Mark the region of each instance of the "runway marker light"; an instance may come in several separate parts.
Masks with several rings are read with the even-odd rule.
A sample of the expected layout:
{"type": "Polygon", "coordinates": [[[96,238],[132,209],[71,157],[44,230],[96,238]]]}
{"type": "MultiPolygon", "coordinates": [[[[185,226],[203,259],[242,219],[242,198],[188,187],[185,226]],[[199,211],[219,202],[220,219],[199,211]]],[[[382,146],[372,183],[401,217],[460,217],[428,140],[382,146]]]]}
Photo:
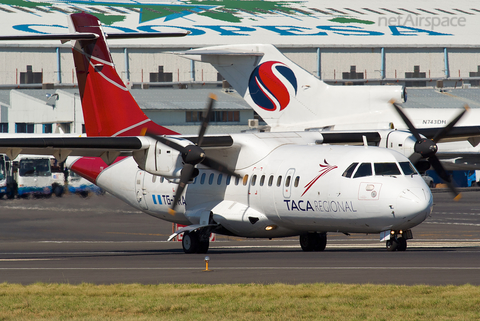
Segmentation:
{"type": "Polygon", "coordinates": [[[209,268],[209,263],[210,259],[209,256],[206,256],[204,260],[205,260],[206,267],[204,271],[206,272],[210,271],[209,268]]]}

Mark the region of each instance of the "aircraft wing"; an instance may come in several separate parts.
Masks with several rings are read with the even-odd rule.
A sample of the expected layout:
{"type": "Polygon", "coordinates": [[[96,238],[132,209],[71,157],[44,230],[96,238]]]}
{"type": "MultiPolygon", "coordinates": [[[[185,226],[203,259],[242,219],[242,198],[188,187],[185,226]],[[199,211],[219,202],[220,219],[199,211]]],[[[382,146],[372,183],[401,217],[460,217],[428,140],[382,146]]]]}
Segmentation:
{"type": "MultiPolygon", "coordinates": [[[[447,137],[439,141],[441,142],[452,142],[457,141],[468,140],[471,138],[480,137],[480,126],[464,126],[460,127],[455,127],[450,130],[447,137]]],[[[435,134],[439,132],[443,128],[417,128],[418,132],[431,140],[435,135],[435,134]]]]}
{"type": "MultiPolygon", "coordinates": [[[[118,156],[131,156],[132,152],[144,149],[148,149],[153,141],[150,138],[142,136],[122,137],[41,137],[24,137],[4,137],[0,138],[0,153],[4,153],[12,159],[21,154],[50,155],[54,155],[59,161],[63,161],[68,156],[78,156],[101,157],[109,153],[113,153],[118,156]]],[[[231,146],[233,142],[232,138],[228,135],[222,136],[206,136],[202,145],[204,148],[225,147],[231,146]]],[[[197,137],[180,137],[196,143],[197,137]]]]}

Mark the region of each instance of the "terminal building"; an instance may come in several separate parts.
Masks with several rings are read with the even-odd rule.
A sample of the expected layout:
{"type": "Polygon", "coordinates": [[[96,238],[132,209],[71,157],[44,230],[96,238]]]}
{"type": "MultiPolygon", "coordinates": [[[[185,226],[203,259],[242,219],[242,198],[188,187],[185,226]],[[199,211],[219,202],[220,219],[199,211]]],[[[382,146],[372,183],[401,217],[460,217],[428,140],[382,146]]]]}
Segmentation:
{"type": "MultiPolygon", "coordinates": [[[[190,32],[187,36],[180,38],[113,40],[109,42],[118,73],[131,89],[140,106],[154,121],[185,134],[194,133],[199,123],[197,115],[203,108],[209,92],[213,91],[219,98],[211,132],[246,130],[256,116],[239,95],[222,85],[222,78],[213,67],[208,64],[186,60],[172,52],[207,46],[246,43],[270,43],[275,45],[289,58],[314,75],[330,84],[341,85],[377,84],[381,85],[400,84],[413,89],[424,88],[429,90],[462,89],[476,91],[480,81],[480,6],[470,1],[419,3],[418,1],[355,1],[351,0],[327,1],[221,1],[192,4],[188,1],[135,1],[125,0],[116,2],[47,0],[33,0],[16,4],[0,4],[0,35],[17,35],[51,33],[66,33],[69,14],[82,11],[96,15],[102,22],[105,33],[134,32],[190,32]]],[[[60,132],[82,134],[83,120],[70,45],[54,41],[1,41],[0,46],[0,105],[0,132],[26,132],[41,133],[60,132]]],[[[472,98],[471,108],[479,107],[472,98]]],[[[414,99],[407,107],[416,107],[414,99]]]]}

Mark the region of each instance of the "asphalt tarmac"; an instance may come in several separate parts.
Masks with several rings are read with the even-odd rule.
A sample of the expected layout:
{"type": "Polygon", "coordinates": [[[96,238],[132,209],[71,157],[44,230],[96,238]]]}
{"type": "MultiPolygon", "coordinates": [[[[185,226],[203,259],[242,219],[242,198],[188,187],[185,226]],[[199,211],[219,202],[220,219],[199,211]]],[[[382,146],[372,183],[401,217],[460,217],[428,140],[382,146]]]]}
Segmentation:
{"type": "Polygon", "coordinates": [[[297,238],[269,240],[247,239],[219,236],[211,244],[208,254],[184,254],[180,242],[164,242],[172,231],[172,224],[149,216],[138,211],[109,195],[84,198],[67,194],[63,198],[0,200],[0,282],[28,284],[37,282],[88,283],[100,284],[123,283],[155,284],[160,283],[272,283],[279,282],[293,284],[301,283],[330,282],[350,283],[455,285],[468,284],[480,285],[480,191],[464,191],[461,202],[453,202],[448,192],[434,192],[435,207],[431,217],[413,230],[414,240],[409,240],[407,252],[387,252],[378,235],[356,235],[348,236],[330,232],[326,251],[320,252],[302,252],[297,238]],[[205,271],[205,256],[209,256],[209,271],[205,271]]]}

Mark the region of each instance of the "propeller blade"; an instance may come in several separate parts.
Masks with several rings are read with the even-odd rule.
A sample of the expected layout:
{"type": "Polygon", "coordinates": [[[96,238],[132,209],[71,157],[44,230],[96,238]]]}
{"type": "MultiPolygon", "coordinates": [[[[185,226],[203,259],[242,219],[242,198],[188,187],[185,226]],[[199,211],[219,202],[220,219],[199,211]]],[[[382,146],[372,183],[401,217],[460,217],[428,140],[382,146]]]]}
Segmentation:
{"type": "Polygon", "coordinates": [[[445,181],[447,185],[453,194],[455,195],[454,200],[457,201],[461,198],[461,194],[458,192],[451,179],[451,178],[446,171],[440,162],[436,155],[429,157],[429,161],[432,166],[435,170],[439,176],[441,178],[445,181]]]}
{"type": "Polygon", "coordinates": [[[445,127],[434,136],[432,140],[436,143],[441,139],[447,136],[447,135],[450,131],[455,125],[463,116],[470,108],[468,105],[464,105],[464,110],[460,112],[460,114],[445,127]]]}
{"type": "Polygon", "coordinates": [[[396,110],[407,126],[410,132],[413,134],[417,141],[419,141],[422,139],[419,133],[416,129],[413,124],[403,111],[401,107],[397,103],[392,100],[393,101],[390,101],[396,110]]]}
{"type": "Polygon", "coordinates": [[[234,172],[221,163],[206,156],[202,163],[202,165],[204,165],[217,171],[222,173],[236,177],[241,178],[242,176],[234,172]]]}
{"type": "Polygon", "coordinates": [[[210,94],[209,97],[206,108],[203,112],[203,119],[198,136],[198,140],[197,145],[200,146],[202,145],[204,135],[209,124],[210,120],[210,116],[213,108],[214,102],[217,98],[215,94],[210,94]]]}
{"type": "Polygon", "coordinates": [[[180,182],[177,187],[176,193],[171,207],[168,212],[172,215],[175,215],[175,208],[182,194],[195,169],[194,165],[189,164],[185,164],[181,172],[180,182]]]}
{"type": "Polygon", "coordinates": [[[413,153],[409,158],[410,162],[415,165],[416,165],[419,160],[423,158],[422,157],[421,154],[417,153],[413,153]]]}

